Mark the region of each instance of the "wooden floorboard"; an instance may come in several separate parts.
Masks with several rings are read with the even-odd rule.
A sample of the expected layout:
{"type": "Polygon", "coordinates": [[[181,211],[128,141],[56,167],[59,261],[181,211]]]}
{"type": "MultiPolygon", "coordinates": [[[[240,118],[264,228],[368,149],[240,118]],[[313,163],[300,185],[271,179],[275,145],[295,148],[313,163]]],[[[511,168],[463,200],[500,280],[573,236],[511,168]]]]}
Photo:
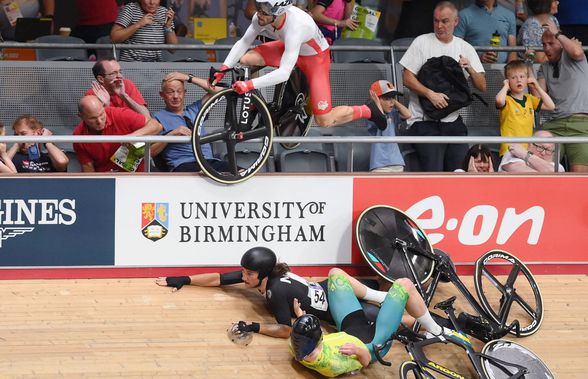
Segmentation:
{"type": "MultiPolygon", "coordinates": [[[[230,288],[207,288],[187,287],[173,294],[169,288],[155,286],[153,279],[95,279],[91,280],[0,280],[0,378],[154,377],[237,378],[314,378],[318,376],[295,363],[289,355],[286,340],[256,335],[250,347],[242,348],[231,343],[224,333],[229,324],[240,319],[273,322],[265,308],[263,298],[253,291],[237,286],[230,288]]],[[[588,357],[588,281],[586,276],[537,276],[545,303],[544,321],[538,334],[516,340],[540,355],[559,379],[586,378],[584,367],[588,357]]],[[[390,368],[374,363],[355,378],[398,378],[398,365],[408,358],[403,346],[396,342],[387,357],[394,364],[390,368]]],[[[437,349],[430,357],[448,360],[451,367],[462,367],[468,373],[465,356],[456,351],[437,349]]],[[[440,300],[456,293],[450,285],[442,285],[436,299],[440,300]]],[[[464,282],[471,286],[471,277],[464,277],[464,282]]]]}

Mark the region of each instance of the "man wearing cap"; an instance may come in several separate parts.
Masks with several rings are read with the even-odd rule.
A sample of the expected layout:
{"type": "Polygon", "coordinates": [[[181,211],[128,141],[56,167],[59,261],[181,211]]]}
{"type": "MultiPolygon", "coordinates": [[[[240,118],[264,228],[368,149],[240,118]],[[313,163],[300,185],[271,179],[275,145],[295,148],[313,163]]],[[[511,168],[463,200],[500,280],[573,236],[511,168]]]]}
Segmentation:
{"type": "MultiPolygon", "coordinates": [[[[384,129],[379,128],[374,122],[368,120],[367,125],[369,133],[373,136],[387,136],[392,137],[396,135],[395,131],[401,121],[411,117],[411,112],[395,98],[398,94],[393,84],[385,80],[378,80],[373,83],[370,88],[370,95],[373,101],[377,104],[379,103],[386,117],[387,124],[384,129]]],[[[375,172],[403,172],[405,164],[398,143],[376,143],[371,145],[370,162],[370,171],[375,172]]]]}

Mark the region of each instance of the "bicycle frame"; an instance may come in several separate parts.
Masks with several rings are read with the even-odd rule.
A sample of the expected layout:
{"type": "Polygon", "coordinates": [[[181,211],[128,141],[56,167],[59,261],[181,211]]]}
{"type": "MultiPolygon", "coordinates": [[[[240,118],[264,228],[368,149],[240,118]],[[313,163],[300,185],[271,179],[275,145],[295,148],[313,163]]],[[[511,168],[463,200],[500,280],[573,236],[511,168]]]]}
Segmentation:
{"type": "MultiPolygon", "coordinates": [[[[481,325],[475,337],[487,342],[493,339],[501,338],[507,334],[512,330],[518,331],[518,322],[514,321],[511,325],[506,326],[506,318],[510,310],[510,305],[513,301],[513,294],[510,294],[505,300],[506,306],[501,308],[500,318],[501,323],[497,324],[483,308],[478,301],[471,293],[460,279],[452,265],[448,256],[443,257],[435,254],[433,255],[415,248],[409,246],[403,240],[395,239],[396,246],[401,249],[405,262],[408,266],[413,282],[426,303],[427,307],[430,305],[439,283],[443,277],[454,285],[475,311],[479,315],[489,323],[487,330],[484,330],[481,325]],[[432,259],[435,263],[431,282],[426,288],[421,284],[417,278],[414,264],[409,256],[409,251],[416,254],[432,259]]],[[[413,327],[414,331],[418,330],[420,324],[416,323],[413,327]]]]}
{"type": "MultiPolygon", "coordinates": [[[[466,353],[474,369],[481,379],[489,379],[482,366],[484,358],[510,376],[511,379],[522,378],[527,373],[527,369],[522,366],[501,360],[497,358],[475,351],[468,337],[459,332],[455,338],[437,337],[427,339],[423,336],[415,332],[414,335],[419,341],[411,341],[408,337],[404,336],[393,335],[390,340],[395,339],[405,344],[405,346],[412,360],[419,366],[421,374],[426,378],[429,377],[426,371],[433,371],[446,377],[453,378],[465,378],[464,376],[427,358],[423,350],[425,346],[438,343],[451,343],[463,349],[466,353]]],[[[434,307],[444,310],[456,330],[458,330],[458,325],[453,306],[455,300],[455,296],[438,304],[434,307]]],[[[389,363],[382,360],[378,353],[377,355],[378,360],[384,364],[389,363]]]]}

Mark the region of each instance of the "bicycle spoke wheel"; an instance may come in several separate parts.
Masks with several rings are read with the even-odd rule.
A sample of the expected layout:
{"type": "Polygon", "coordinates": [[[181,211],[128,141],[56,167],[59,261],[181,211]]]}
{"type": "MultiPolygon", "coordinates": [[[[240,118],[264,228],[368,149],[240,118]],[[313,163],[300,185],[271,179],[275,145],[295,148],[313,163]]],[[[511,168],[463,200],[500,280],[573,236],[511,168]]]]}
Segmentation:
{"type": "MultiPolygon", "coordinates": [[[[515,320],[520,322],[520,336],[527,336],[536,332],[541,324],[543,316],[543,304],[540,290],[533,276],[526,266],[515,256],[505,251],[499,250],[492,250],[481,256],[476,262],[474,282],[477,294],[484,309],[494,321],[501,325],[507,326],[515,320]]],[[[516,335],[516,331],[512,330],[511,334],[516,335]]]]}
{"type": "Polygon", "coordinates": [[[503,340],[494,340],[486,344],[481,353],[507,363],[504,363],[487,358],[481,357],[482,368],[489,379],[506,379],[517,373],[522,367],[526,372],[523,378],[528,379],[553,379],[554,376],[542,360],[534,353],[528,349],[514,342],[503,340]]]}
{"type": "Polygon", "coordinates": [[[415,279],[412,274],[408,263],[401,249],[397,243],[397,239],[407,244],[409,250],[408,256],[414,267],[416,276],[420,283],[425,283],[430,277],[433,271],[434,261],[422,255],[416,254],[415,250],[432,255],[433,250],[424,232],[403,212],[395,208],[383,205],[376,205],[365,210],[357,220],[356,229],[356,239],[363,257],[376,273],[389,281],[404,277],[415,279]]]}
{"type": "Polygon", "coordinates": [[[432,377],[422,372],[420,368],[416,362],[412,361],[404,361],[400,367],[399,371],[399,375],[401,379],[427,379],[432,377]]]}
{"type": "Polygon", "coordinates": [[[273,126],[271,116],[263,99],[254,93],[239,96],[233,89],[226,89],[215,94],[205,103],[197,116],[192,133],[192,145],[194,154],[203,172],[215,181],[226,184],[231,184],[241,182],[251,177],[262,168],[270,154],[273,134],[273,126]],[[237,153],[240,149],[239,144],[246,144],[248,152],[256,152],[257,156],[245,162],[239,161],[237,153]],[[212,159],[211,144],[226,151],[220,162],[212,159]],[[213,127],[222,124],[222,128],[206,134],[206,130],[213,127]]]}

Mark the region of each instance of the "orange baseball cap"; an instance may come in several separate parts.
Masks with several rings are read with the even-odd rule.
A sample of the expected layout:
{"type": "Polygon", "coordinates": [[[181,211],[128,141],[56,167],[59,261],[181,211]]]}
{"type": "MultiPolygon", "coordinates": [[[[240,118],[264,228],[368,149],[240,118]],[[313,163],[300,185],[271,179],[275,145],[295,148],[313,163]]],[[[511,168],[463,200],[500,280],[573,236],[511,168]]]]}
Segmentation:
{"type": "Polygon", "coordinates": [[[370,90],[374,92],[378,97],[386,95],[386,97],[390,97],[398,94],[393,84],[388,81],[384,80],[379,80],[377,81],[376,81],[371,85],[370,90]]]}

